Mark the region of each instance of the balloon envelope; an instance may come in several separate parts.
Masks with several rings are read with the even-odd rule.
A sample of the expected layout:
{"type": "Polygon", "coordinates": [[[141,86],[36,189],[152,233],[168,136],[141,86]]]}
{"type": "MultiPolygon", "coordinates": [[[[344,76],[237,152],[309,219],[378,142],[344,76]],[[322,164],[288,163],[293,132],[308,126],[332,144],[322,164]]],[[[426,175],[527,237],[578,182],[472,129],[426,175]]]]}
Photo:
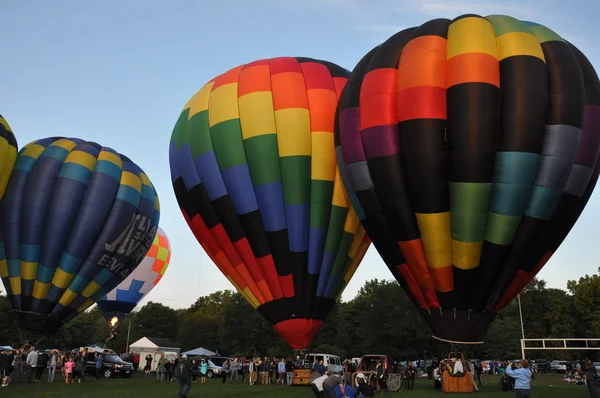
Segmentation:
{"type": "Polygon", "coordinates": [[[333,136],[336,103],[348,76],[347,71],[332,63],[305,58],[286,58],[259,61],[237,67],[210,81],[184,107],[171,138],[170,161],[174,191],[187,222],[205,251],[246,300],[268,320],[283,339],[294,348],[305,348],[312,340],[356,269],[370,243],[349,203],[336,165],[333,136]]]}
{"type": "Polygon", "coordinates": [[[357,213],[379,253],[431,327],[436,338],[456,342],[481,342],[496,313],[511,301],[541,269],[568,234],[588,200],[598,178],[600,142],[600,82],[588,59],[576,48],[545,26],[504,16],[465,15],[452,20],[436,19],[398,33],[367,54],[355,68],[341,97],[337,117],[336,145],[338,164],[357,213]]]}
{"type": "Polygon", "coordinates": [[[119,321],[132,311],[135,307],[158,283],[163,277],[170,262],[171,254],[170,244],[168,238],[162,229],[159,226],[151,246],[147,254],[137,268],[124,280],[114,289],[98,301],[97,305],[106,320],[110,322],[112,318],[116,316],[119,321]]]}
{"type": "Polygon", "coordinates": [[[0,114],[0,200],[4,195],[5,191],[16,160],[18,147],[16,139],[7,121],[0,114]]]}
{"type": "Polygon", "coordinates": [[[55,138],[37,140],[24,147],[20,152],[4,198],[0,205],[0,268],[2,279],[19,325],[23,329],[50,334],[109,292],[132,272],[148,252],[156,232],[159,219],[159,204],[155,189],[145,173],[129,159],[109,148],[74,138],[55,138]]]}

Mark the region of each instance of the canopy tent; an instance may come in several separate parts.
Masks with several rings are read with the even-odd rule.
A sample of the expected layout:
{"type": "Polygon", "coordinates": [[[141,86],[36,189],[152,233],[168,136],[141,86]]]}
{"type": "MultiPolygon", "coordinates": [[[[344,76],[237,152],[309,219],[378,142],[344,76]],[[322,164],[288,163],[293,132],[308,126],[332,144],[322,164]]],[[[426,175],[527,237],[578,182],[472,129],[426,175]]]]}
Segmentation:
{"type": "Polygon", "coordinates": [[[216,355],[215,353],[202,347],[201,347],[182,353],[190,356],[212,356],[216,355]]]}
{"type": "Polygon", "coordinates": [[[151,357],[151,361],[150,365],[152,371],[156,369],[160,358],[161,354],[165,354],[165,356],[179,356],[180,348],[174,343],[167,339],[150,337],[143,337],[129,346],[130,347],[129,351],[140,356],[139,369],[143,370],[146,365],[146,358],[149,354],[151,357]]]}

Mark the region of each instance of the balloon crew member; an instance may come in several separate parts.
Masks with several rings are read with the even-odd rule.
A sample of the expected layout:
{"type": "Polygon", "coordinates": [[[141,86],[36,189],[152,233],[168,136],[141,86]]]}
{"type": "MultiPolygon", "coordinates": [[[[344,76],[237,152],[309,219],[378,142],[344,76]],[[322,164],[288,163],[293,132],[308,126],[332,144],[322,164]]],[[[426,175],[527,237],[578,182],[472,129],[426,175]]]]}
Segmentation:
{"type": "Polygon", "coordinates": [[[311,388],[316,398],[323,398],[325,397],[325,393],[323,388],[323,384],[326,379],[332,374],[331,372],[327,372],[327,374],[318,377],[314,379],[311,383],[311,388]]]}
{"type": "Polygon", "coordinates": [[[293,377],[294,363],[292,359],[293,358],[288,358],[285,363],[286,377],[286,382],[287,386],[292,386],[293,384],[293,377]]]}
{"type": "Polygon", "coordinates": [[[475,365],[475,379],[479,387],[482,387],[481,376],[483,372],[483,367],[481,363],[477,363],[479,364],[475,365]]]}
{"type": "Polygon", "coordinates": [[[222,375],[221,373],[222,379],[222,383],[225,385],[228,374],[230,371],[230,367],[229,360],[225,360],[222,367],[222,375]]]}
{"type": "Polygon", "coordinates": [[[85,381],[86,356],[86,352],[81,352],[77,354],[76,353],[74,364],[75,362],[74,371],[74,377],[77,377],[78,381],[79,385],[80,384],[85,381]]]}
{"type": "Polygon", "coordinates": [[[323,382],[323,391],[326,398],[339,398],[334,388],[339,385],[342,393],[342,397],[346,398],[345,386],[343,380],[343,371],[341,371],[326,378],[323,382]]]}
{"type": "Polygon", "coordinates": [[[37,366],[38,360],[38,353],[35,349],[35,347],[31,346],[27,355],[26,361],[27,377],[27,381],[30,385],[33,381],[33,374],[34,370],[37,366]]]}
{"type": "Polygon", "coordinates": [[[376,367],[377,386],[377,390],[385,389],[386,384],[385,381],[385,369],[381,361],[378,361],[376,367]]]}
{"type": "Polygon", "coordinates": [[[95,356],[96,368],[95,370],[96,372],[95,377],[96,375],[96,380],[99,380],[101,376],[102,372],[103,364],[103,355],[99,353],[96,353],[95,356]]]}
{"type": "Polygon", "coordinates": [[[186,398],[191,388],[192,384],[192,376],[193,370],[191,364],[188,362],[186,354],[183,354],[175,369],[175,376],[178,380],[178,398],[186,398]]]}
{"type": "Polygon", "coordinates": [[[532,374],[531,370],[529,368],[529,362],[525,359],[521,360],[519,365],[510,362],[506,368],[505,373],[510,377],[515,379],[515,390],[517,398],[528,398],[531,396],[530,393],[531,386],[530,386],[532,374]]]}
{"type": "Polygon", "coordinates": [[[364,398],[374,397],[375,393],[373,389],[371,387],[366,381],[363,373],[359,373],[356,377],[356,381],[357,385],[355,392],[357,397],[366,397],[364,398]]]}
{"type": "Polygon", "coordinates": [[[586,379],[586,383],[589,395],[590,398],[597,398],[598,396],[597,390],[595,384],[595,378],[597,373],[598,373],[596,368],[590,359],[585,359],[581,365],[581,370],[585,373],[586,379]]]}
{"type": "Polygon", "coordinates": [[[54,382],[56,369],[58,361],[58,354],[56,350],[52,350],[50,354],[49,360],[48,363],[48,382],[50,383],[54,382]]]}
{"type": "Polygon", "coordinates": [[[40,381],[43,373],[48,363],[49,355],[45,352],[41,352],[43,353],[39,354],[38,361],[35,371],[35,381],[38,382],[40,381]]]}
{"type": "Polygon", "coordinates": [[[13,362],[15,359],[15,355],[10,351],[6,350],[6,351],[0,353],[0,379],[2,382],[2,387],[7,387],[11,379],[11,374],[13,370],[13,362]]]}
{"type": "Polygon", "coordinates": [[[407,375],[407,389],[410,390],[414,389],[414,385],[416,374],[416,369],[414,365],[413,365],[411,361],[408,361],[407,368],[407,372],[406,377],[407,375]]]}
{"type": "Polygon", "coordinates": [[[456,377],[462,377],[465,375],[464,368],[462,361],[456,358],[452,358],[453,364],[453,370],[452,375],[456,377]]]}

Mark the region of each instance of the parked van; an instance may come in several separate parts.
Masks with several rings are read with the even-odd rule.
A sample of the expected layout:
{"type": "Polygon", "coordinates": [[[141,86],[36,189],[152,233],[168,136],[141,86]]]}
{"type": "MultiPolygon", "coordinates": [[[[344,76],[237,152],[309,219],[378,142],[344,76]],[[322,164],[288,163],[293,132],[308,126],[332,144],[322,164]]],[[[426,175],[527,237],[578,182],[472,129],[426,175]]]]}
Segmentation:
{"type": "Polygon", "coordinates": [[[340,358],[337,356],[329,354],[315,353],[310,353],[305,355],[304,363],[306,368],[312,368],[315,363],[322,361],[325,367],[328,371],[335,372],[343,371],[343,367],[340,358]]]}

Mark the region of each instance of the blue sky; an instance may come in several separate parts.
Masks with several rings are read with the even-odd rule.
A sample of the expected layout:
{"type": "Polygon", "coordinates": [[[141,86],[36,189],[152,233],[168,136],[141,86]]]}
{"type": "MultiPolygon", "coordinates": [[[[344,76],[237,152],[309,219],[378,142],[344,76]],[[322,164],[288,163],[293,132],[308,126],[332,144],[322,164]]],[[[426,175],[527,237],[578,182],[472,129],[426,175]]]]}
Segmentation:
{"type": "MultiPolygon", "coordinates": [[[[508,1],[380,0],[254,0],[201,0],[55,1],[5,0],[0,3],[0,47],[3,55],[0,70],[0,110],[15,131],[20,146],[39,138],[51,136],[79,137],[110,146],[132,158],[147,172],[159,192],[162,210],[161,225],[171,239],[173,254],[171,266],[159,286],[144,299],[158,301],[174,307],[185,307],[195,301],[198,295],[229,288],[229,283],[204,253],[185,223],[172,191],[168,161],[168,144],[173,126],[184,104],[206,81],[236,65],[262,58],[280,56],[304,56],[327,59],[351,70],[365,53],[397,31],[439,17],[453,18],[463,13],[505,14],[547,25],[580,48],[600,71],[600,28],[597,18],[600,13],[600,3],[596,0],[559,1],[553,0],[508,1]]],[[[600,219],[600,194],[595,193],[582,217],[558,252],[539,275],[554,287],[566,288],[566,281],[598,270],[600,249],[595,221],[600,219]]],[[[371,249],[342,297],[351,299],[367,278],[392,278],[375,250],[371,249]]]]}

